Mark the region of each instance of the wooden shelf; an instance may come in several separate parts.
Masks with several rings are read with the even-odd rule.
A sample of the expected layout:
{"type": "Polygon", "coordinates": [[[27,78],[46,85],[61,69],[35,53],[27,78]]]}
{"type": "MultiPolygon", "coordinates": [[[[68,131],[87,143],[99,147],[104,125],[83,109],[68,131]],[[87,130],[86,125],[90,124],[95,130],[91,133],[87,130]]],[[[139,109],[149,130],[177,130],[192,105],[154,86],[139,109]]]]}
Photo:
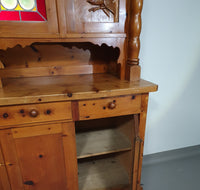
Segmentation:
{"type": "Polygon", "coordinates": [[[85,75],[77,75],[61,76],[45,77],[25,78],[7,79],[3,80],[4,86],[0,91],[0,105],[26,104],[31,103],[37,103],[57,101],[74,100],[87,99],[118,96],[134,94],[147,93],[157,90],[157,85],[143,80],[132,82],[124,80],[121,80],[116,77],[109,74],[87,74],[85,75]]]}
{"type": "Polygon", "coordinates": [[[131,144],[129,140],[126,136],[119,132],[117,128],[111,128],[113,129],[108,129],[92,131],[83,132],[77,133],[76,137],[77,151],[77,157],[78,159],[107,154],[118,152],[121,152],[131,150],[131,144]]]}
{"type": "Polygon", "coordinates": [[[117,190],[121,189],[126,190],[130,189],[129,178],[128,174],[122,166],[117,158],[113,157],[114,158],[107,158],[96,160],[91,160],[93,161],[79,163],[78,169],[79,173],[79,189],[82,190],[117,190]]]}

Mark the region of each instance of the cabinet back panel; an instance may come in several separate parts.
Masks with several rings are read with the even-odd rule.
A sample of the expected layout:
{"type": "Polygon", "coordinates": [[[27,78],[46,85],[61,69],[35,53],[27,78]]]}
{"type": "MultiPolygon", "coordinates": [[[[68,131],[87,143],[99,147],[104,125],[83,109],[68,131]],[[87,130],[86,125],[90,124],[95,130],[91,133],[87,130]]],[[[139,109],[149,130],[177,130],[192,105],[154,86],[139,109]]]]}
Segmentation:
{"type": "Polygon", "coordinates": [[[92,43],[86,42],[84,43],[54,43],[50,44],[42,43],[38,43],[27,46],[23,48],[19,46],[5,50],[0,50],[0,62],[3,68],[4,69],[0,69],[0,78],[16,78],[27,77],[46,76],[69,75],[89,74],[96,73],[105,73],[109,72],[114,74],[119,73],[120,64],[117,62],[119,57],[120,51],[118,47],[113,47],[103,44],[100,46],[92,43]]]}

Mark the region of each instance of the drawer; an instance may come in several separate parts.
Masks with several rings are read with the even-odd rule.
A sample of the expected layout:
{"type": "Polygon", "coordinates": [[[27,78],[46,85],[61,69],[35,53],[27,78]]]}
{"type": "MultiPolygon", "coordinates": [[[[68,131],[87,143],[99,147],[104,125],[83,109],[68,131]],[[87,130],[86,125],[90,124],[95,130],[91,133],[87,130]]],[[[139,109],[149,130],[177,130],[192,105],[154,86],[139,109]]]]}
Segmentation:
{"type": "Polygon", "coordinates": [[[0,107],[0,126],[14,125],[30,123],[41,122],[51,121],[60,120],[70,120],[72,119],[71,108],[71,102],[58,102],[54,103],[34,104],[25,105],[11,106],[4,107],[0,107]]]}
{"type": "Polygon", "coordinates": [[[131,96],[133,95],[129,96],[117,97],[110,98],[96,99],[93,100],[79,101],[79,119],[82,120],[93,119],[100,118],[117,116],[133,114],[138,113],[140,113],[141,107],[141,95],[131,96]]]}

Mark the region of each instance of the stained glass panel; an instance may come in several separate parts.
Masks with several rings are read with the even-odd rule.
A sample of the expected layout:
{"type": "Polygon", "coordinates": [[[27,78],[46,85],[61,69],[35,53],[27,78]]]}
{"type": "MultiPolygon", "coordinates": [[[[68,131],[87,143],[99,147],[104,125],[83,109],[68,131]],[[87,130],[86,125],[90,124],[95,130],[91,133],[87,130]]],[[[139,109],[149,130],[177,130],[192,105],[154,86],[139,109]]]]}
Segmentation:
{"type": "Polygon", "coordinates": [[[45,3],[45,0],[0,0],[0,20],[7,21],[46,21],[47,19],[45,3]]]}

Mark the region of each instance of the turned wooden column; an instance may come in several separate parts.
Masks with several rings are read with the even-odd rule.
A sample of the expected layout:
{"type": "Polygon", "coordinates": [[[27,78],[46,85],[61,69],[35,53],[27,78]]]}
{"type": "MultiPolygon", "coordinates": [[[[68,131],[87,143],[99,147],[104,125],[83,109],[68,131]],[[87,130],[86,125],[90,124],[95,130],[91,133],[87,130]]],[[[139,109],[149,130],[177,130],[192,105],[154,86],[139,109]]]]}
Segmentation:
{"type": "Polygon", "coordinates": [[[129,0],[128,21],[127,36],[128,40],[127,45],[127,62],[126,75],[126,79],[131,81],[135,81],[140,79],[140,72],[139,59],[140,43],[141,23],[141,15],[143,4],[143,0],[129,0]]]}

